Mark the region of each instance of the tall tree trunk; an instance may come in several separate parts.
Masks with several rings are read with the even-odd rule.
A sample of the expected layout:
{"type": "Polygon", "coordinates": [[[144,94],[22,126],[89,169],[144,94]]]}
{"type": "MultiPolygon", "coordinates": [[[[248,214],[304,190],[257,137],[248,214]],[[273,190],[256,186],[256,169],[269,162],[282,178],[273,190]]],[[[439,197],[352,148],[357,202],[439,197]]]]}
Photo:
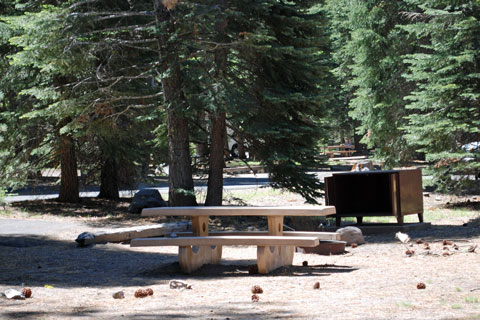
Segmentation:
{"type": "Polygon", "coordinates": [[[176,116],[174,110],[168,110],[167,115],[168,141],[169,157],[169,206],[196,206],[197,204],[194,193],[194,187],[192,175],[191,160],[189,146],[188,122],[186,118],[176,116]]]}
{"type": "MultiPolygon", "coordinates": [[[[79,196],[79,185],[77,173],[77,167],[74,138],[68,134],[60,134],[60,147],[59,151],[60,155],[61,171],[61,181],[58,201],[70,203],[78,203],[80,199],[79,196]]],[[[59,126],[59,130],[70,122],[70,119],[64,119],[59,126]]]]}
{"type": "Polygon", "coordinates": [[[222,206],[223,190],[223,179],[224,157],[224,150],[223,143],[225,136],[225,125],[226,113],[222,112],[211,117],[212,126],[211,133],[211,142],[209,164],[208,186],[207,195],[205,203],[206,206],[222,206]]]}
{"type": "Polygon", "coordinates": [[[100,192],[98,196],[100,198],[115,200],[119,199],[118,174],[117,168],[117,164],[115,158],[109,157],[103,161],[101,170],[100,185],[100,192]]]}
{"type": "Polygon", "coordinates": [[[245,140],[242,133],[237,133],[237,143],[238,149],[237,148],[239,160],[240,159],[244,160],[247,158],[246,155],[245,140]]]}
{"type": "MultiPolygon", "coordinates": [[[[216,106],[215,114],[211,116],[212,127],[210,137],[210,148],[209,171],[207,196],[205,202],[205,206],[221,206],[223,197],[223,174],[225,150],[228,152],[228,143],[226,150],[223,146],[226,139],[226,115],[224,106],[225,102],[219,93],[215,98],[216,106]]],[[[219,88],[218,84],[224,81],[224,76],[226,71],[227,57],[227,50],[222,47],[215,49],[215,79],[217,83],[217,88],[219,88]]],[[[217,42],[225,42],[226,38],[225,33],[228,23],[226,18],[222,17],[216,26],[217,36],[217,42]]]]}
{"type": "Polygon", "coordinates": [[[162,22],[168,21],[167,30],[159,30],[158,42],[160,61],[163,74],[168,74],[168,76],[162,78],[162,82],[164,98],[164,102],[167,107],[167,122],[168,138],[169,160],[169,206],[196,206],[197,204],[194,193],[194,187],[192,173],[189,139],[188,121],[184,113],[186,109],[186,100],[184,94],[180,70],[178,49],[175,45],[168,41],[171,34],[175,32],[174,18],[168,10],[174,10],[176,3],[175,1],[156,0],[156,10],[157,26],[160,26],[162,22]]]}

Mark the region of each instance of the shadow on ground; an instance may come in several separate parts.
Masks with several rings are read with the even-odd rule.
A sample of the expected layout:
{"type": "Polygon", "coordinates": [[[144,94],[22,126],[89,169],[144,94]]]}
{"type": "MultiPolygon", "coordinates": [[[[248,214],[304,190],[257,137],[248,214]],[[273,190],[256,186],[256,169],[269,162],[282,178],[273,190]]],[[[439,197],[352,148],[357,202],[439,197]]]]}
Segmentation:
{"type": "MultiPolygon", "coordinates": [[[[179,267],[177,255],[173,254],[136,251],[119,244],[97,245],[85,248],[77,248],[74,242],[61,241],[41,236],[23,236],[9,235],[0,237],[0,286],[19,286],[23,283],[29,286],[38,286],[51,285],[55,287],[105,287],[128,286],[142,286],[156,283],[163,280],[167,282],[172,279],[183,279],[195,277],[199,280],[208,280],[212,278],[249,277],[249,266],[256,264],[256,260],[225,260],[222,265],[207,265],[189,275],[183,274],[179,267]]],[[[315,265],[311,266],[292,266],[278,269],[267,276],[294,276],[298,277],[325,276],[335,273],[355,271],[357,269],[347,266],[325,265],[315,265]]]]}
{"type": "Polygon", "coordinates": [[[229,304],[222,306],[195,306],[194,314],[191,309],[187,309],[171,305],[162,304],[156,309],[149,310],[149,312],[130,312],[127,314],[109,312],[107,313],[103,310],[87,308],[75,308],[69,312],[48,311],[28,312],[0,312],[0,317],[10,319],[32,319],[49,318],[51,317],[65,319],[80,319],[78,318],[93,319],[97,318],[106,319],[131,319],[140,320],[175,319],[252,319],[286,319],[299,318],[296,314],[287,310],[277,303],[269,303],[269,306],[277,307],[279,309],[266,311],[253,308],[251,302],[238,302],[233,305],[229,304]]]}
{"type": "Polygon", "coordinates": [[[81,198],[80,203],[65,203],[59,202],[55,199],[33,200],[10,203],[10,207],[27,212],[33,215],[50,215],[62,217],[80,217],[84,218],[89,217],[108,217],[120,219],[131,219],[135,220],[140,219],[140,214],[128,214],[128,207],[132,199],[122,198],[118,201],[95,198],[81,198]]]}
{"type": "Polygon", "coordinates": [[[78,248],[74,242],[61,241],[41,236],[32,236],[0,235],[0,285],[11,286],[19,286],[23,283],[30,286],[40,286],[49,285],[61,287],[86,287],[90,286],[105,287],[131,285],[144,285],[149,283],[149,279],[136,276],[146,270],[166,264],[170,264],[177,259],[176,254],[171,254],[133,251],[116,244],[98,245],[85,248],[78,248]]]}
{"type": "MultiPolygon", "coordinates": [[[[213,278],[244,277],[246,276],[261,277],[266,276],[262,274],[250,274],[249,269],[256,264],[256,260],[242,260],[228,261],[223,261],[221,265],[206,265],[190,275],[199,280],[213,278]]],[[[329,276],[331,274],[352,272],[359,269],[350,266],[334,265],[325,265],[293,266],[283,267],[275,270],[267,275],[270,277],[280,277],[284,276],[305,277],[329,276]]],[[[143,273],[141,275],[146,277],[161,278],[170,277],[173,275],[178,278],[188,277],[181,272],[178,262],[168,265],[164,265],[160,267],[154,268],[143,273]]]]}
{"type": "MultiPolygon", "coordinates": [[[[409,231],[405,232],[410,236],[411,239],[422,239],[430,241],[450,239],[457,239],[468,240],[469,238],[480,237],[480,217],[470,220],[466,223],[462,225],[433,225],[429,228],[416,231],[409,231]]],[[[388,243],[399,242],[395,237],[395,232],[387,233],[365,236],[367,243],[388,243]]]]}

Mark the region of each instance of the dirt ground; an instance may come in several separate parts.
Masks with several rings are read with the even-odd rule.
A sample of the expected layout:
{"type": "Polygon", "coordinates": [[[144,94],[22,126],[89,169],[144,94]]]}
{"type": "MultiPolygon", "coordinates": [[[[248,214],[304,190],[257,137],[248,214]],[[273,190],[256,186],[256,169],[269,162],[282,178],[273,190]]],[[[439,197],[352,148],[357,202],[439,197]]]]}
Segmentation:
{"type": "MultiPolygon", "coordinates": [[[[406,247],[396,240],[393,234],[366,236],[366,244],[354,248],[348,247],[346,254],[327,256],[296,253],[293,266],[279,269],[268,275],[252,275],[248,273],[248,266],[256,263],[256,247],[225,247],[222,265],[205,267],[190,275],[181,274],[177,260],[177,249],[172,247],[148,248],[132,248],[124,244],[103,244],[78,249],[73,241],[80,232],[86,231],[83,227],[44,236],[24,237],[10,243],[4,238],[0,243],[0,293],[9,288],[31,287],[34,296],[25,300],[8,300],[0,297],[0,319],[231,319],[480,319],[480,224],[478,219],[467,221],[461,218],[451,217],[433,224],[431,229],[409,233],[412,239],[412,247],[406,247]],[[193,285],[191,290],[170,289],[168,284],[171,279],[183,280],[193,285]],[[134,298],[135,289],[151,287],[155,294],[145,298],[134,298]],[[251,288],[255,284],[264,289],[258,302],[251,302],[251,288]],[[112,294],[122,289],[126,299],[114,300],[112,294]],[[416,244],[418,238],[428,242],[431,250],[426,250],[424,243],[416,244]],[[416,251],[411,257],[404,254],[407,249],[416,251]],[[416,289],[419,282],[426,284],[426,289],[416,289]],[[312,289],[315,282],[320,282],[320,290],[312,289]],[[443,245],[443,240],[452,240],[452,244],[443,245]],[[479,247],[473,252],[468,251],[475,245],[479,247]],[[302,266],[305,260],[309,266],[302,266]]],[[[58,221],[83,221],[94,230],[108,226],[139,224],[139,218],[117,219],[114,211],[109,213],[110,219],[92,214],[94,207],[70,209],[70,214],[54,214],[32,217],[28,219],[54,219],[58,221]]],[[[274,200],[276,205],[299,205],[289,196],[274,200]]],[[[448,199],[436,200],[427,198],[425,206],[445,206],[448,199]]],[[[18,210],[18,217],[24,218],[17,203],[13,210],[18,210]]]]}

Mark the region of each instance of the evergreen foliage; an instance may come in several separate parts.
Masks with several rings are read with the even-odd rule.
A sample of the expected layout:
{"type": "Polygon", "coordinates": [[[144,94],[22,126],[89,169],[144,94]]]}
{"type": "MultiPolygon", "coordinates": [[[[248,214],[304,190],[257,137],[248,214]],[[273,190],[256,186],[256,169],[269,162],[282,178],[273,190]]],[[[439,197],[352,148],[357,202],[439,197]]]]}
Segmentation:
{"type": "Polygon", "coordinates": [[[406,114],[404,96],[410,92],[412,85],[407,85],[402,76],[404,68],[402,54],[411,53],[415,48],[414,39],[396,26],[406,24],[406,18],[399,13],[408,10],[408,5],[403,1],[389,1],[375,0],[359,1],[327,1],[327,10],[331,19],[332,37],[335,52],[334,59],[338,66],[335,70],[335,74],[343,84],[343,101],[349,104],[350,110],[349,115],[360,122],[357,132],[363,136],[362,142],[366,143],[369,148],[375,148],[375,156],[385,161],[387,167],[406,163],[411,159],[412,153],[404,138],[403,126],[405,122],[404,118],[406,114]]]}
{"type": "Polygon", "coordinates": [[[475,183],[468,175],[477,174],[480,166],[480,150],[471,145],[469,151],[468,144],[480,140],[480,3],[476,1],[444,1],[408,1],[418,6],[418,10],[409,14],[411,23],[403,28],[417,38],[422,47],[421,52],[405,56],[405,62],[408,66],[408,70],[405,74],[406,79],[416,84],[417,88],[406,97],[408,103],[407,107],[412,113],[408,118],[408,142],[427,154],[427,159],[433,162],[435,183],[441,187],[443,191],[458,191],[475,183]]]}
{"type": "Polygon", "coordinates": [[[302,195],[307,201],[314,202],[319,195],[320,187],[319,182],[315,176],[306,172],[318,166],[318,140],[326,138],[327,133],[324,123],[331,94],[330,74],[328,68],[328,39],[325,32],[325,18],[318,6],[318,1],[297,1],[293,3],[271,1],[267,1],[256,13],[262,24],[257,30],[254,46],[255,51],[250,50],[245,60],[251,75],[248,91],[253,97],[245,113],[240,109],[232,117],[242,122],[244,136],[250,143],[255,154],[261,162],[267,166],[274,186],[289,189],[302,195]]]}
{"type": "Polygon", "coordinates": [[[0,0],[0,189],[19,186],[45,168],[70,166],[72,190],[76,180],[77,162],[85,183],[101,183],[101,197],[118,198],[118,188],[135,185],[131,178],[147,172],[150,166],[166,162],[170,164],[170,199],[172,205],[196,205],[193,186],[190,142],[199,143],[209,177],[206,205],[221,205],[226,132],[248,146],[250,154],[267,167],[273,185],[299,193],[310,203],[320,195],[321,186],[316,176],[307,173],[321,163],[319,146],[342,137],[360,137],[388,167],[407,164],[415,152],[425,153],[437,183],[446,191],[456,191],[466,186],[479,185],[471,176],[478,173],[480,154],[471,143],[480,141],[479,3],[475,1],[431,0],[386,1],[382,0],[308,0],[290,1],[268,0],[201,0],[187,1],[165,0],[78,0],[58,1],[0,0]]]}

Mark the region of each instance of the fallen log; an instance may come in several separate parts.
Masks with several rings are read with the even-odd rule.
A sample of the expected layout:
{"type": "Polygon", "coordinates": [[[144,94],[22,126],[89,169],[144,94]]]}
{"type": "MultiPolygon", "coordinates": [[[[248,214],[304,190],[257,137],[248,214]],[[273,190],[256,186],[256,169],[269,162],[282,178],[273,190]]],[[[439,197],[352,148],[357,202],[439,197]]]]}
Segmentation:
{"type": "Polygon", "coordinates": [[[76,241],[79,247],[84,247],[96,243],[119,242],[128,242],[135,238],[144,238],[164,236],[173,233],[187,231],[191,225],[191,222],[184,222],[165,223],[145,226],[139,226],[101,231],[96,233],[84,232],[78,235],[76,241]]]}

